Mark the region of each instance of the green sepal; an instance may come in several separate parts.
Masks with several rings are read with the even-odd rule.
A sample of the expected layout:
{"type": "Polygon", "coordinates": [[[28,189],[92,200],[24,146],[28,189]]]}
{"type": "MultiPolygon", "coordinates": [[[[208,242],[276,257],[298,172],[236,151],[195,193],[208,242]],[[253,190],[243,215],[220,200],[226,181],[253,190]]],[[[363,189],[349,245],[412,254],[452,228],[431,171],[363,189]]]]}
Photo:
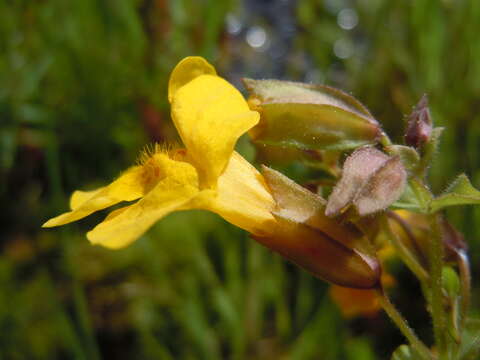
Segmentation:
{"type": "Polygon", "coordinates": [[[413,148],[408,146],[400,145],[389,145],[385,150],[391,155],[395,155],[399,156],[403,164],[409,173],[410,174],[416,174],[419,167],[420,161],[420,157],[417,151],[413,148]]]}
{"type": "Polygon", "coordinates": [[[430,138],[428,142],[424,144],[423,152],[422,152],[420,165],[419,166],[419,171],[425,173],[430,165],[438,149],[440,142],[440,138],[443,132],[444,128],[442,127],[437,127],[432,130],[430,138]]]}
{"type": "Polygon", "coordinates": [[[381,136],[382,132],[377,122],[363,105],[351,96],[339,90],[324,86],[274,80],[258,80],[244,79],[244,83],[250,94],[249,103],[252,109],[259,111],[261,118],[260,123],[249,132],[254,141],[270,145],[290,146],[307,150],[311,149],[322,150],[347,150],[370,144],[375,144],[381,136]]]}

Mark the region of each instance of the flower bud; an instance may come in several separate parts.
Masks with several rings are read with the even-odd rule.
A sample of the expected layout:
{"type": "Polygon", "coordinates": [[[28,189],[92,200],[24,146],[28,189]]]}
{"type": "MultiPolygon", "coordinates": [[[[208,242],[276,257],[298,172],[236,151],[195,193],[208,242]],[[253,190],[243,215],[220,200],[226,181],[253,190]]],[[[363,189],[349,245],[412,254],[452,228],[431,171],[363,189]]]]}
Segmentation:
{"type": "Polygon", "coordinates": [[[409,115],[407,128],[405,136],[405,141],[407,145],[417,148],[420,148],[426,143],[430,140],[432,132],[432,121],[428,105],[428,99],[426,95],[423,95],[422,97],[410,115],[409,115]]]}
{"type": "Polygon", "coordinates": [[[342,177],[335,187],[328,200],[326,211],[326,216],[334,216],[343,212],[353,205],[360,216],[368,215],[385,209],[400,197],[405,187],[407,175],[406,171],[398,156],[391,157],[372,147],[364,147],[357,150],[346,160],[344,164],[342,177]]]}
{"type": "Polygon", "coordinates": [[[244,83],[250,94],[249,104],[252,109],[258,111],[261,115],[260,123],[251,130],[250,134],[255,141],[273,145],[291,146],[305,149],[340,150],[352,149],[363,145],[376,143],[381,134],[381,130],[377,122],[363,105],[351,96],[339,90],[325,86],[275,80],[261,80],[243,79],[244,83]]]}
{"type": "Polygon", "coordinates": [[[375,256],[370,254],[365,250],[363,234],[351,224],[341,224],[334,219],[324,216],[325,200],[294,182],[278,172],[263,166],[262,171],[267,184],[276,202],[276,208],[272,213],[277,222],[277,226],[271,234],[264,236],[254,236],[257,241],[319,277],[327,281],[343,286],[355,288],[373,288],[379,285],[380,271],[380,266],[375,256]]]}

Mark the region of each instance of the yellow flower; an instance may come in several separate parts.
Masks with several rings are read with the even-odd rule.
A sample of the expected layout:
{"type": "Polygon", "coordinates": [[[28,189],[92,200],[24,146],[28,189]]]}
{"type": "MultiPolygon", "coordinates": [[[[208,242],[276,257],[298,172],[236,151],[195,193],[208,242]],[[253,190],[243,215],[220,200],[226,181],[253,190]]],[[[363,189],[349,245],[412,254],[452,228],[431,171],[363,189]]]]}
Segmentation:
{"type": "Polygon", "coordinates": [[[249,232],[256,240],[319,277],[338,284],[361,288],[372,288],[377,286],[380,273],[377,260],[356,248],[361,245],[361,233],[324,215],[325,200],[303,188],[283,175],[265,167],[262,175],[240,155],[233,150],[239,137],[258,123],[260,114],[251,110],[242,96],[232,85],[216,75],[215,69],[202,58],[188,57],[179,63],[171,74],[169,85],[169,97],[173,121],[185,146],[185,149],[168,149],[157,146],[142,157],[139,165],[130,168],[107,186],[89,192],[77,191],[73,193],[70,203],[71,210],[46,222],[43,227],[59,226],[79,219],[123,201],[138,201],[112,212],[86,236],[93,243],[112,248],[120,248],[128,245],[137,239],[156,222],[171,212],[190,209],[204,209],[217,213],[231,223],[249,232]]]}
{"type": "Polygon", "coordinates": [[[201,57],[187,57],[176,66],[170,77],[168,98],[171,104],[173,120],[186,149],[169,150],[156,146],[154,150],[144,156],[140,164],[127,170],[109,185],[92,191],[74,191],[70,201],[70,211],[47,221],[43,226],[48,227],[58,226],[78,220],[94,212],[124,201],[139,201],[110,213],[103,221],[86,235],[92,243],[112,248],[120,248],[128,245],[139,237],[161,218],[174,211],[190,209],[206,209],[216,213],[235,225],[259,236],[264,235],[275,221],[270,212],[274,206],[274,201],[260,173],[233,149],[239,137],[259,122],[259,113],[250,110],[242,95],[228,82],[216,75],[215,69],[201,57]]]}

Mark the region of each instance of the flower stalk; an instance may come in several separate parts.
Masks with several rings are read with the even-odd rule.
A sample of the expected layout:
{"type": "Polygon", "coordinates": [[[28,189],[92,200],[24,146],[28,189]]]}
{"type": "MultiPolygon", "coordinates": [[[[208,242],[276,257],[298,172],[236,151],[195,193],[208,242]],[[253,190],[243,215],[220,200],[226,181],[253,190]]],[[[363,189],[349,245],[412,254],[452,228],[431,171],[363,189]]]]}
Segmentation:
{"type": "Polygon", "coordinates": [[[444,247],[442,239],[442,234],[440,229],[439,216],[437,213],[430,216],[430,223],[431,235],[429,252],[430,270],[429,268],[430,278],[430,293],[428,297],[430,305],[435,342],[440,356],[440,360],[445,359],[444,354],[446,350],[446,325],[447,325],[445,309],[443,303],[442,279],[442,275],[444,252],[444,247]]]}
{"type": "Polygon", "coordinates": [[[461,303],[460,308],[459,319],[460,329],[463,329],[465,325],[467,317],[470,304],[471,282],[471,277],[470,266],[468,256],[464,251],[458,252],[458,264],[460,277],[460,281],[461,303]]]}
{"type": "Polygon", "coordinates": [[[390,300],[387,294],[382,289],[378,289],[377,294],[381,305],[387,314],[410,343],[414,350],[421,356],[423,360],[429,360],[433,359],[432,355],[430,351],[427,347],[418,337],[405,319],[394,305],[390,300]]]}

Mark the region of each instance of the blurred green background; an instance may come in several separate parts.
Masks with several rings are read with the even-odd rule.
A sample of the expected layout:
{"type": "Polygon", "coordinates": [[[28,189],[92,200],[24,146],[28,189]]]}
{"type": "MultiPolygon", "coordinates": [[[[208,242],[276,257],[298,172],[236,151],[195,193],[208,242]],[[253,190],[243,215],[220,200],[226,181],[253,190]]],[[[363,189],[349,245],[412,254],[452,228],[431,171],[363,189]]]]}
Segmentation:
{"type": "MultiPolygon", "coordinates": [[[[480,184],[480,60],[480,2],[476,0],[302,0],[237,0],[0,0],[0,199],[1,203],[0,304],[0,359],[335,359],[358,360],[385,359],[404,340],[383,314],[365,319],[345,320],[327,295],[328,285],[289,264],[249,239],[247,235],[211,213],[192,211],[170,215],[129,248],[114,252],[88,244],[84,233],[102,219],[106,212],[61,228],[40,229],[42,222],[67,209],[69,194],[76,189],[92,189],[111,180],[132,163],[146,143],[178,139],[170,119],[165,93],[170,70],[182,57],[200,54],[216,65],[221,74],[240,87],[240,76],[269,77],[324,83],[345,89],[365,104],[394,138],[400,141],[408,113],[423,93],[428,93],[435,123],[447,127],[431,176],[432,188],[439,193],[456,175],[464,170],[478,188],[480,184]]],[[[429,321],[416,282],[404,268],[397,269],[399,284],[392,295],[422,337],[429,339],[429,321]]],[[[452,209],[448,215],[467,237],[471,249],[474,277],[478,274],[479,254],[480,208],[452,209]]],[[[255,153],[246,138],[238,146],[251,160],[255,153]]],[[[297,178],[306,174],[300,166],[289,166],[289,174],[297,178]]],[[[478,281],[474,281],[474,312],[478,301],[478,281]]]]}

